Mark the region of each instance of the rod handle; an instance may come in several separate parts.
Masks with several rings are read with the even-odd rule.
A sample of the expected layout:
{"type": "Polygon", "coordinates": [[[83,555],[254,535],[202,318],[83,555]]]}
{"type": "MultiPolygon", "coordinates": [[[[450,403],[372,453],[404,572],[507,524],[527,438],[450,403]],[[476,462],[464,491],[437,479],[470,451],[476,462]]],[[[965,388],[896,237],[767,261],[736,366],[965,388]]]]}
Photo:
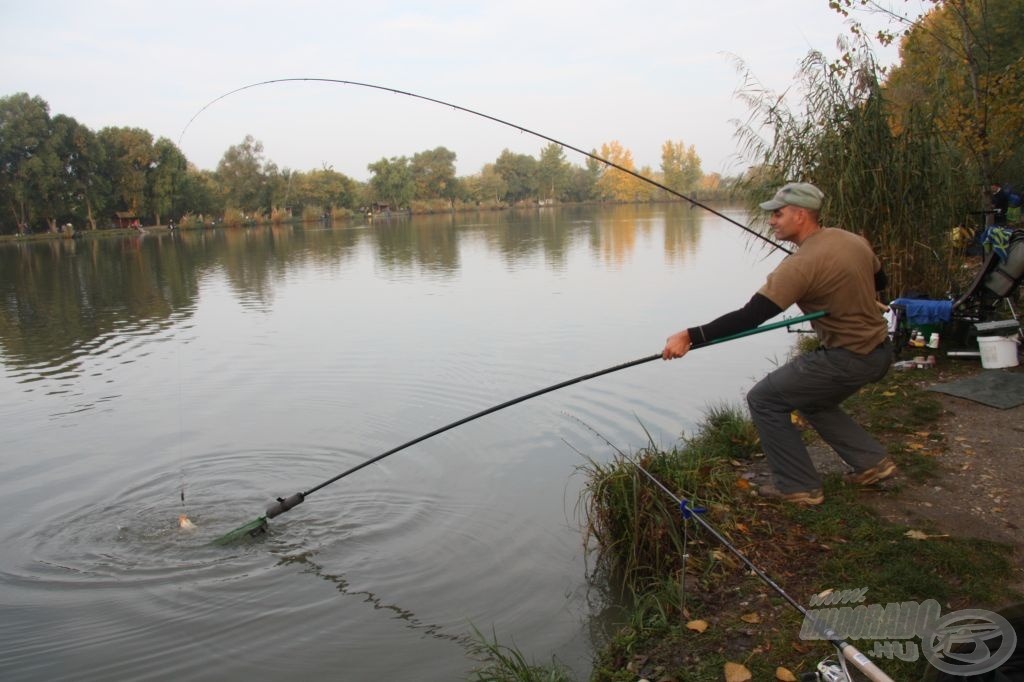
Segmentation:
{"type": "Polygon", "coordinates": [[[842,655],[855,667],[873,682],[894,682],[891,678],[855,647],[849,644],[844,642],[845,646],[841,648],[842,655]]]}
{"type": "Polygon", "coordinates": [[[304,493],[300,492],[286,498],[277,498],[277,502],[271,505],[266,508],[266,518],[271,519],[287,511],[300,504],[304,501],[305,497],[304,493]]]}

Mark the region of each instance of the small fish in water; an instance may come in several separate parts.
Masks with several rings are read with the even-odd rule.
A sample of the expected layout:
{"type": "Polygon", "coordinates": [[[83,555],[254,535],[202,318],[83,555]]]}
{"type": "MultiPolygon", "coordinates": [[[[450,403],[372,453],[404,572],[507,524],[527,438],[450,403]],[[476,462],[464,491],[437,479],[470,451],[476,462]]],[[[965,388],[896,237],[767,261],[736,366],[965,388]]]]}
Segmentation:
{"type": "Polygon", "coordinates": [[[178,525],[180,529],[189,530],[196,529],[197,527],[187,516],[186,514],[180,514],[178,520],[178,525]]]}

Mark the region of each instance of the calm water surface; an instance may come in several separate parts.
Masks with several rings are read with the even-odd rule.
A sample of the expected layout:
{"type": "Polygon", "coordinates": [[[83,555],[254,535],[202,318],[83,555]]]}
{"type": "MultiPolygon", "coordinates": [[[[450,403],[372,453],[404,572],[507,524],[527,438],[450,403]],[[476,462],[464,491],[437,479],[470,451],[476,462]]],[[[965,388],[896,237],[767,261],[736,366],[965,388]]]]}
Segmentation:
{"type": "Polygon", "coordinates": [[[645,427],[660,445],[672,445],[713,403],[740,401],[746,388],[786,354],[794,337],[777,331],[701,351],[673,363],[652,362],[540,397],[442,434],[329,486],[277,520],[263,539],[222,549],[207,542],[257,516],[274,497],[305,490],[366,459],[464,416],[554,383],[660,351],[666,335],[744,303],[780,257],[752,246],[740,230],[703,211],[673,205],[415,218],[323,229],[283,228],[148,234],[127,238],[0,245],[0,497],[0,680],[206,679],[244,680],[297,675],[321,679],[464,679],[475,664],[468,654],[474,627],[542,662],[554,656],[586,677],[603,604],[591,586],[576,510],[584,456],[608,461],[615,453],[602,438],[627,451],[645,445],[645,427]],[[175,527],[183,511],[199,526],[193,533],[175,527]]]}

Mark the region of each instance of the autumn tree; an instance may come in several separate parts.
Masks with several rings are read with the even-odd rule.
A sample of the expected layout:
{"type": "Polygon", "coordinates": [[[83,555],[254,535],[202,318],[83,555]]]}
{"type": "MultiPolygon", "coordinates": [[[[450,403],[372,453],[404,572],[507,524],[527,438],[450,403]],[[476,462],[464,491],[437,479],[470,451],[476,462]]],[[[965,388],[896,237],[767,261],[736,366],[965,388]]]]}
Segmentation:
{"type": "Polygon", "coordinates": [[[698,189],[704,192],[718,192],[723,189],[724,184],[721,174],[716,172],[714,172],[704,175],[702,175],[698,184],[698,189]]]}
{"type": "Polygon", "coordinates": [[[695,188],[702,175],[701,160],[693,145],[687,147],[682,140],[675,142],[668,140],[662,144],[661,170],[663,177],[662,183],[667,187],[679,193],[689,193],[695,188]]]}
{"type": "MultiPolygon", "coordinates": [[[[893,124],[898,132],[913,117],[931,121],[942,135],[955,144],[975,163],[979,180],[990,181],[1024,176],[1024,146],[1019,132],[1024,129],[1024,0],[932,0],[934,7],[914,22],[887,11],[897,21],[895,30],[883,30],[877,36],[883,43],[899,38],[901,61],[890,72],[885,82],[885,94],[892,107],[893,124]]],[[[855,11],[883,11],[869,0],[834,0],[831,5],[848,16],[855,11]]]]}
{"type": "MultiPolygon", "coordinates": [[[[602,199],[617,201],[635,201],[644,193],[643,182],[637,178],[616,168],[611,167],[604,169],[597,183],[597,190],[602,199]]],[[[627,170],[635,172],[635,165],[631,151],[625,148],[617,141],[602,144],[598,156],[627,170]]]]}

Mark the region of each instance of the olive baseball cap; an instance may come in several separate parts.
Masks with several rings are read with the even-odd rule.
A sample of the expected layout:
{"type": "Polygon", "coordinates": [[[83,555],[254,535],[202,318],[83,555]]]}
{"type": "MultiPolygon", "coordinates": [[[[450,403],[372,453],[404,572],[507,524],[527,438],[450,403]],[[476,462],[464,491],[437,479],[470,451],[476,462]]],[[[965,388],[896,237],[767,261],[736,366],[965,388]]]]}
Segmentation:
{"type": "Polygon", "coordinates": [[[824,197],[823,192],[815,186],[809,183],[788,183],[778,190],[772,199],[760,204],[760,208],[770,212],[789,205],[820,211],[824,197]]]}

